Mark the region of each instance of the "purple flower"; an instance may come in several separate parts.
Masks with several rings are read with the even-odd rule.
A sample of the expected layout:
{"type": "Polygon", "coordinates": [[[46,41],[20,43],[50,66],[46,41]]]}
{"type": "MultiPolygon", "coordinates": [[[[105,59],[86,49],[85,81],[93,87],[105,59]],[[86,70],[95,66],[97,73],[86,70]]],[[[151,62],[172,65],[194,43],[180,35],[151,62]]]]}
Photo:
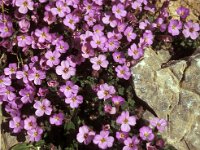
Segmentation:
{"type": "Polygon", "coordinates": [[[79,18],[76,16],[71,14],[67,14],[69,15],[66,15],[65,19],[63,21],[64,25],[68,27],[73,30],[75,30],[76,26],[74,25],[79,22],[79,18]]]}
{"type": "Polygon", "coordinates": [[[38,37],[38,41],[41,43],[44,43],[46,41],[51,42],[51,36],[49,32],[49,28],[48,27],[44,27],[40,30],[41,29],[36,29],[35,32],[36,37],[38,37]]]}
{"type": "Polygon", "coordinates": [[[125,99],[123,97],[119,96],[114,96],[112,97],[112,101],[115,105],[119,106],[122,105],[125,101],[125,99]]]}
{"type": "Polygon", "coordinates": [[[37,100],[33,106],[36,110],[35,115],[36,113],[36,116],[40,117],[44,115],[44,114],[49,115],[51,115],[52,110],[50,101],[47,99],[43,99],[42,102],[38,101],[37,100]]]}
{"type": "Polygon", "coordinates": [[[48,89],[46,88],[39,88],[39,91],[38,89],[37,95],[41,97],[45,97],[48,93],[48,89]]]}
{"type": "Polygon", "coordinates": [[[21,47],[25,47],[32,44],[32,40],[30,36],[26,35],[20,35],[22,36],[17,36],[18,46],[21,47]]]}
{"type": "Polygon", "coordinates": [[[164,19],[162,18],[157,18],[156,22],[156,26],[161,29],[159,30],[162,32],[164,32],[166,30],[167,26],[164,22],[164,19]]]}
{"type": "Polygon", "coordinates": [[[150,24],[148,20],[145,19],[143,23],[143,21],[139,23],[139,28],[143,30],[150,24]]]}
{"type": "Polygon", "coordinates": [[[64,114],[62,113],[57,113],[59,114],[55,114],[51,117],[50,118],[50,122],[51,124],[55,124],[57,126],[62,125],[64,118],[64,114]]]}
{"type": "Polygon", "coordinates": [[[106,149],[112,147],[113,146],[114,138],[111,136],[109,136],[109,131],[101,131],[100,134],[98,134],[94,137],[93,142],[94,144],[98,144],[98,147],[102,149],[106,149]]]}
{"type": "Polygon", "coordinates": [[[24,33],[28,32],[30,27],[30,22],[24,19],[23,19],[18,22],[20,29],[21,32],[24,33]]]}
{"type": "Polygon", "coordinates": [[[16,6],[20,7],[19,8],[18,11],[23,14],[25,14],[29,11],[27,10],[33,10],[33,5],[35,4],[31,1],[33,0],[16,0],[15,2],[16,6]]]}
{"type": "Polygon", "coordinates": [[[127,38],[128,42],[130,42],[136,38],[136,34],[134,33],[133,32],[133,28],[130,26],[129,26],[125,29],[124,34],[127,38]]]}
{"type": "Polygon", "coordinates": [[[42,80],[46,78],[46,73],[42,71],[38,70],[34,67],[28,77],[28,78],[30,81],[34,81],[34,84],[37,85],[41,85],[42,81],[42,80]]]}
{"type": "Polygon", "coordinates": [[[67,14],[65,13],[70,13],[70,11],[71,11],[69,7],[65,5],[64,4],[62,1],[56,1],[56,8],[51,8],[51,10],[52,14],[56,16],[57,15],[62,18],[63,17],[67,14]]]}
{"type": "Polygon", "coordinates": [[[182,6],[180,6],[176,11],[179,16],[184,19],[188,17],[186,16],[188,16],[190,11],[189,10],[189,9],[182,6]]]}
{"type": "Polygon", "coordinates": [[[117,26],[117,21],[114,19],[115,18],[110,15],[104,14],[106,15],[102,18],[102,21],[104,24],[108,24],[113,28],[117,26]]]}
{"type": "Polygon", "coordinates": [[[140,141],[139,140],[136,136],[131,137],[133,138],[128,137],[125,141],[124,139],[124,143],[125,147],[124,145],[123,150],[138,150],[138,145],[140,141]]]}
{"type": "Polygon", "coordinates": [[[143,11],[142,10],[142,3],[138,1],[134,1],[132,4],[132,8],[135,10],[143,11]]]}
{"type": "Polygon", "coordinates": [[[115,62],[118,62],[120,64],[124,64],[126,60],[123,52],[114,52],[112,55],[115,62]]]}
{"type": "Polygon", "coordinates": [[[60,91],[63,92],[66,97],[70,97],[75,94],[76,95],[78,93],[79,87],[76,85],[71,81],[67,81],[66,84],[67,85],[63,85],[60,87],[60,91]]]}
{"type": "Polygon", "coordinates": [[[12,85],[11,84],[11,79],[7,77],[6,78],[3,74],[1,77],[0,75],[0,88],[4,88],[4,87],[12,85]]]}
{"type": "Polygon", "coordinates": [[[93,25],[93,29],[94,33],[92,34],[99,36],[103,36],[104,34],[103,29],[104,31],[104,26],[103,26],[99,24],[98,24],[94,26],[93,25]]]}
{"type": "Polygon", "coordinates": [[[92,66],[93,69],[98,71],[99,69],[100,71],[100,67],[105,68],[107,68],[109,62],[106,60],[106,56],[105,55],[101,55],[101,54],[97,57],[91,58],[90,61],[93,65],[92,66]]]}
{"type": "MultiPolygon", "coordinates": [[[[118,40],[116,40],[113,36],[111,39],[110,37],[106,43],[105,41],[105,48],[111,52],[112,52],[119,48],[120,44],[118,40]]],[[[105,51],[104,49],[103,53],[105,51]]]]}
{"type": "Polygon", "coordinates": [[[81,103],[82,105],[83,101],[83,97],[80,95],[73,95],[70,97],[65,98],[65,103],[70,104],[70,107],[73,108],[78,108],[81,103]]]}
{"type": "Polygon", "coordinates": [[[136,117],[134,116],[130,116],[128,111],[123,111],[120,116],[119,115],[116,121],[118,124],[121,124],[121,131],[125,132],[129,132],[131,130],[130,126],[135,126],[136,122],[136,117]]]}
{"type": "Polygon", "coordinates": [[[88,126],[84,125],[84,126],[79,127],[79,132],[76,137],[77,141],[80,143],[85,143],[83,144],[88,145],[93,139],[95,135],[95,132],[91,130],[90,130],[88,126]]]}
{"type": "Polygon", "coordinates": [[[57,74],[62,76],[62,78],[66,80],[70,78],[70,77],[75,75],[76,71],[77,70],[73,67],[71,67],[70,62],[66,60],[67,61],[63,61],[62,60],[61,65],[56,67],[56,72],[57,74]]]}
{"type": "Polygon", "coordinates": [[[101,84],[97,93],[99,99],[104,99],[105,100],[111,98],[114,93],[115,95],[116,90],[115,90],[114,86],[109,86],[106,82],[105,84],[101,84]]]}
{"type": "Polygon", "coordinates": [[[93,26],[96,21],[95,17],[93,13],[89,13],[89,14],[84,16],[84,20],[86,21],[89,26],[93,26]]]}
{"type": "Polygon", "coordinates": [[[152,129],[150,127],[144,126],[143,127],[139,129],[140,134],[139,132],[139,134],[142,140],[148,141],[152,141],[154,138],[154,134],[152,133],[152,129]]]}
{"type": "Polygon", "coordinates": [[[10,63],[7,69],[6,67],[4,70],[4,74],[7,75],[9,75],[10,79],[12,74],[16,74],[17,68],[17,64],[15,63],[10,63]]]}
{"type": "Polygon", "coordinates": [[[112,7],[112,11],[114,14],[116,18],[121,19],[126,16],[127,13],[124,7],[124,5],[123,5],[119,3],[120,4],[115,5],[112,7]]]}
{"type": "Polygon", "coordinates": [[[55,51],[51,52],[53,51],[48,51],[45,53],[45,57],[47,60],[46,64],[50,67],[54,67],[52,66],[57,65],[60,63],[59,57],[62,55],[57,51],[55,51]]]}
{"type": "Polygon", "coordinates": [[[126,132],[116,132],[116,137],[120,142],[124,142],[124,140],[126,140],[128,136],[128,133],[126,132]]]}
{"type": "Polygon", "coordinates": [[[168,26],[168,32],[172,34],[172,36],[174,36],[179,35],[180,31],[178,30],[182,29],[182,25],[181,21],[173,19],[171,20],[170,21],[170,22],[168,26]]]}
{"type": "Polygon", "coordinates": [[[143,48],[147,46],[149,46],[153,44],[153,40],[154,36],[153,37],[152,31],[148,30],[145,30],[145,31],[142,38],[140,38],[140,40],[139,47],[143,48]]]}
{"type": "Polygon", "coordinates": [[[69,48],[69,47],[68,43],[61,40],[57,42],[56,41],[56,46],[55,50],[60,52],[61,53],[66,53],[66,52],[69,48]]]}
{"type": "Polygon", "coordinates": [[[34,116],[30,116],[24,120],[24,128],[25,130],[29,130],[33,129],[37,127],[37,121],[35,117],[34,116]]]}
{"type": "Polygon", "coordinates": [[[56,16],[55,16],[51,13],[53,12],[47,11],[44,12],[44,18],[43,19],[46,23],[47,21],[48,26],[49,25],[55,22],[56,20],[56,16]]]}
{"type": "Polygon", "coordinates": [[[40,140],[41,138],[42,132],[43,134],[43,129],[39,127],[34,128],[27,131],[28,137],[31,142],[37,141],[36,142],[40,140]]]}
{"type": "Polygon", "coordinates": [[[197,23],[193,23],[192,21],[188,21],[188,22],[184,24],[184,28],[182,32],[185,37],[188,38],[189,37],[194,40],[198,38],[199,34],[198,32],[200,29],[199,24],[197,23]]]}
{"type": "Polygon", "coordinates": [[[116,114],[116,107],[112,107],[111,105],[107,104],[104,106],[104,111],[107,113],[112,114],[116,114]]]}
{"type": "Polygon", "coordinates": [[[118,65],[115,69],[116,73],[117,71],[117,76],[118,78],[122,78],[126,80],[130,80],[129,79],[131,75],[130,70],[126,65],[120,66],[122,65],[118,65]]]}
{"type": "Polygon", "coordinates": [[[17,71],[16,74],[16,78],[19,79],[23,79],[24,84],[25,83],[28,83],[28,77],[29,69],[28,65],[24,65],[23,68],[23,70],[21,71],[17,71]]]}
{"type": "Polygon", "coordinates": [[[133,43],[129,49],[128,50],[128,55],[134,57],[132,58],[136,60],[143,56],[143,50],[141,48],[137,48],[137,45],[133,43]]]}
{"type": "Polygon", "coordinates": [[[159,130],[157,131],[163,132],[165,129],[167,125],[167,121],[163,119],[155,118],[154,118],[150,120],[150,125],[157,128],[159,130]]]}
{"type": "Polygon", "coordinates": [[[19,95],[22,96],[21,99],[21,101],[25,104],[29,102],[30,103],[33,101],[34,97],[34,89],[29,87],[28,87],[24,89],[22,89],[19,91],[19,95]]]}
{"type": "Polygon", "coordinates": [[[92,38],[92,41],[90,43],[92,48],[97,48],[97,47],[101,49],[103,49],[104,46],[106,41],[106,37],[105,36],[101,36],[96,34],[94,34],[92,38]]]}
{"type": "Polygon", "coordinates": [[[8,87],[1,87],[0,90],[0,95],[2,100],[5,101],[11,101],[15,100],[16,96],[15,92],[14,94],[15,89],[11,86],[6,86],[8,87]]]}
{"type": "Polygon", "coordinates": [[[9,127],[12,128],[14,133],[19,133],[23,128],[23,122],[20,117],[16,117],[18,116],[14,117],[13,118],[13,119],[9,121],[9,127]]]}

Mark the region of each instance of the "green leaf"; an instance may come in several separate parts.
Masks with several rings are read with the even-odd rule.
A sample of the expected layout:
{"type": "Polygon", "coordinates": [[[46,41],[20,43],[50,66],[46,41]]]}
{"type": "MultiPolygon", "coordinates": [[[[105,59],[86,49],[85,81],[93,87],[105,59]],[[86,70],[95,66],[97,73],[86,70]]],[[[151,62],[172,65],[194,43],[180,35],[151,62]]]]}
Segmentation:
{"type": "Polygon", "coordinates": [[[45,146],[45,141],[43,140],[39,140],[41,141],[36,142],[34,146],[39,147],[43,146],[44,144],[45,146]]]}
{"type": "Polygon", "coordinates": [[[65,130],[74,130],[75,128],[75,127],[74,123],[70,121],[71,122],[66,123],[64,127],[65,130]]]}
{"type": "Polygon", "coordinates": [[[33,146],[26,143],[19,143],[21,144],[17,144],[10,148],[12,149],[9,150],[31,150],[29,149],[33,146]]]}

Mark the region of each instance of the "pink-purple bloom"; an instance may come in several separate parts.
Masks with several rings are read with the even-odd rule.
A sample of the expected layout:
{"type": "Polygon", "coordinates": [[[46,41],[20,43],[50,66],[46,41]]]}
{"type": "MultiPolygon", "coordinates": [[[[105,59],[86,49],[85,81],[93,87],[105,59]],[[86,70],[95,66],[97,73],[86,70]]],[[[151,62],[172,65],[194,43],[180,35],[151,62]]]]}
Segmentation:
{"type": "Polygon", "coordinates": [[[115,51],[117,52],[115,52],[112,54],[114,61],[120,64],[124,64],[126,60],[124,54],[125,53],[119,52],[115,51]]]}
{"type": "Polygon", "coordinates": [[[42,84],[42,80],[46,78],[46,73],[40,70],[38,70],[34,67],[31,71],[28,77],[29,81],[33,81],[35,85],[41,85],[42,84]]]}
{"type": "Polygon", "coordinates": [[[129,112],[127,111],[123,111],[120,116],[119,115],[116,121],[118,125],[119,123],[121,125],[120,130],[121,128],[121,131],[125,132],[129,132],[131,129],[130,125],[131,126],[135,126],[136,122],[136,117],[134,116],[130,116],[129,112]]]}
{"type": "Polygon", "coordinates": [[[83,97],[80,95],[76,95],[74,94],[69,97],[66,97],[65,99],[65,103],[68,104],[70,104],[70,107],[73,108],[78,108],[81,103],[82,105],[83,101],[83,97]]]}
{"type": "Polygon", "coordinates": [[[77,94],[79,89],[80,88],[71,81],[67,81],[66,84],[67,85],[63,85],[60,87],[60,91],[63,92],[66,97],[70,97],[74,94],[77,94]]]}
{"type": "Polygon", "coordinates": [[[24,65],[23,68],[23,70],[21,71],[17,71],[16,74],[16,78],[19,79],[23,79],[24,84],[25,83],[26,83],[30,82],[28,80],[29,66],[28,65],[24,65]]]}
{"type": "Polygon", "coordinates": [[[49,28],[47,27],[45,27],[41,29],[36,29],[35,32],[36,37],[38,37],[38,41],[41,43],[42,43],[46,42],[44,41],[51,42],[51,36],[49,32],[49,28]]]}
{"type": "Polygon", "coordinates": [[[70,13],[71,10],[70,9],[68,6],[64,5],[63,1],[56,1],[56,7],[52,8],[51,7],[51,11],[53,15],[57,15],[62,18],[63,17],[67,14],[65,13],[70,13]]]}
{"type": "Polygon", "coordinates": [[[14,119],[10,120],[9,125],[9,127],[13,129],[13,133],[19,133],[23,128],[23,120],[21,120],[21,118],[17,116],[15,117],[12,118],[14,119]]]}
{"type": "Polygon", "coordinates": [[[134,42],[128,50],[128,55],[134,57],[132,58],[136,60],[143,56],[143,51],[140,47],[139,49],[135,43],[134,42]]]}
{"type": "Polygon", "coordinates": [[[29,11],[27,10],[33,10],[33,5],[35,4],[31,1],[33,0],[15,0],[15,5],[19,7],[18,11],[23,14],[25,14],[29,11]]]}
{"type": "Polygon", "coordinates": [[[112,7],[112,11],[117,19],[121,19],[127,15],[127,11],[125,10],[124,5],[123,5],[119,3],[120,4],[115,5],[112,7]]]}
{"type": "Polygon", "coordinates": [[[112,147],[114,140],[115,139],[111,136],[109,136],[109,131],[101,131],[100,134],[95,135],[94,140],[93,138],[93,143],[98,145],[98,147],[102,149],[106,149],[112,147]]]}
{"type": "Polygon", "coordinates": [[[32,116],[30,116],[24,120],[24,129],[28,131],[29,130],[33,129],[37,127],[37,122],[36,117],[32,116]]]}
{"type": "Polygon", "coordinates": [[[130,26],[129,26],[125,29],[124,34],[127,38],[128,42],[130,42],[136,38],[136,34],[133,32],[133,28],[130,26]]]}
{"type": "Polygon", "coordinates": [[[75,75],[76,71],[76,69],[72,66],[71,66],[69,61],[65,60],[67,61],[62,61],[60,66],[57,66],[56,68],[56,72],[57,74],[62,76],[62,78],[66,80],[70,78],[70,77],[75,75]]]}
{"type": "Polygon", "coordinates": [[[3,74],[1,77],[0,75],[0,88],[8,86],[12,85],[11,84],[11,79],[9,77],[5,77],[3,74]]]}
{"type": "Polygon", "coordinates": [[[191,37],[190,38],[194,40],[198,38],[199,36],[199,34],[200,28],[198,23],[194,23],[191,21],[189,21],[184,24],[184,28],[182,32],[185,37],[187,38],[191,37]]]}
{"type": "Polygon", "coordinates": [[[141,139],[147,141],[152,141],[154,138],[155,137],[153,133],[151,128],[146,126],[143,126],[143,127],[139,129],[140,134],[139,132],[139,134],[141,139]]]}
{"type": "Polygon", "coordinates": [[[124,104],[125,100],[123,97],[119,96],[114,96],[112,97],[112,101],[115,105],[119,106],[123,104],[124,104]]]}
{"type": "Polygon", "coordinates": [[[36,110],[35,115],[36,113],[36,116],[40,117],[44,115],[44,114],[49,115],[51,115],[52,109],[51,103],[48,99],[44,99],[41,101],[36,101],[34,105],[33,106],[36,110]]]}
{"type": "Polygon", "coordinates": [[[189,10],[188,8],[182,6],[180,7],[176,10],[176,11],[179,16],[184,19],[188,17],[186,16],[188,16],[190,11],[189,10]]]}
{"type": "Polygon", "coordinates": [[[97,57],[91,58],[90,61],[93,65],[92,66],[93,69],[98,71],[99,69],[100,71],[101,66],[103,68],[107,68],[107,67],[109,63],[106,59],[106,56],[104,55],[100,55],[97,57]]]}
{"type": "Polygon", "coordinates": [[[125,147],[124,145],[123,150],[138,150],[138,145],[140,141],[136,136],[131,137],[133,138],[128,137],[125,141],[124,139],[124,143],[125,147]]]}
{"type": "Polygon", "coordinates": [[[46,64],[50,67],[54,67],[52,66],[57,65],[60,63],[59,57],[62,55],[57,51],[55,51],[51,52],[53,51],[48,51],[45,53],[45,57],[47,60],[46,64]]]}
{"type": "Polygon", "coordinates": [[[4,74],[6,75],[10,75],[9,76],[11,79],[11,75],[16,74],[17,68],[17,64],[15,63],[10,63],[7,69],[6,67],[4,70],[4,74]]]}
{"type": "Polygon", "coordinates": [[[43,129],[39,127],[34,128],[27,131],[28,136],[29,140],[33,142],[36,141],[36,142],[40,140],[43,132],[43,129]]]}
{"type": "Polygon", "coordinates": [[[111,86],[106,83],[105,84],[101,84],[99,87],[99,89],[97,93],[99,99],[104,99],[105,100],[111,98],[114,93],[115,95],[116,90],[115,90],[114,86],[111,86]]]}
{"type": "Polygon", "coordinates": [[[79,132],[76,137],[77,141],[80,143],[84,143],[86,145],[90,144],[93,139],[95,135],[95,132],[91,130],[88,126],[84,125],[80,127],[79,128],[79,132]]]}
{"type": "Polygon", "coordinates": [[[122,65],[118,65],[115,69],[115,70],[117,73],[117,77],[120,78],[127,80],[129,80],[129,79],[131,75],[130,70],[126,65],[120,66],[122,65]]]}
{"type": "Polygon", "coordinates": [[[160,119],[156,117],[157,118],[154,118],[150,120],[150,125],[153,127],[155,127],[159,130],[157,131],[163,132],[165,129],[167,125],[167,121],[163,119],[160,119]]]}
{"type": "Polygon", "coordinates": [[[171,20],[170,21],[170,22],[168,26],[168,32],[172,34],[172,36],[175,36],[180,34],[180,29],[182,29],[182,25],[181,21],[173,19],[171,20]]]}
{"type": "Polygon", "coordinates": [[[124,142],[124,139],[125,141],[128,137],[128,132],[124,132],[118,131],[120,132],[116,132],[116,137],[120,142],[124,142]]]}
{"type": "Polygon", "coordinates": [[[68,27],[73,30],[75,30],[76,26],[75,27],[76,23],[80,22],[79,21],[79,18],[76,16],[71,14],[67,14],[69,15],[66,15],[65,19],[63,21],[64,25],[68,27]]]}
{"type": "Polygon", "coordinates": [[[57,113],[59,114],[54,114],[54,115],[50,117],[50,123],[55,125],[58,126],[62,125],[63,123],[64,118],[64,114],[62,113],[57,113]]]}

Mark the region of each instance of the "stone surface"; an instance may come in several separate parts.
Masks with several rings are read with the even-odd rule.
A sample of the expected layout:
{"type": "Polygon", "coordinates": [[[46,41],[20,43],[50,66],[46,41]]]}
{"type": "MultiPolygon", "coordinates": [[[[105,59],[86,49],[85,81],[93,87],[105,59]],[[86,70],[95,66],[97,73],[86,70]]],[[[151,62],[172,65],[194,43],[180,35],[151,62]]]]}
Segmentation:
{"type": "MultiPolygon", "coordinates": [[[[190,9],[190,16],[188,16],[187,20],[190,20],[199,21],[198,17],[200,14],[200,0],[174,0],[172,1],[172,0],[170,1],[170,5],[169,10],[171,16],[172,14],[173,18],[179,18],[178,14],[177,16],[176,9],[181,6],[182,6],[186,7],[190,9]]],[[[161,4],[166,0],[162,0],[158,3],[162,3],[161,4]]]]}
{"type": "MultiPolygon", "coordinates": [[[[200,64],[200,53],[197,53],[187,59],[183,60],[179,60],[168,63],[163,69],[162,64],[168,62],[170,56],[168,52],[163,50],[156,52],[151,49],[147,49],[145,52],[144,58],[137,64],[133,67],[132,71],[135,89],[137,96],[147,102],[153,109],[159,117],[167,119],[169,123],[167,131],[164,133],[164,137],[168,140],[168,142],[174,146],[179,150],[200,150],[200,64]]],[[[151,117],[150,115],[146,115],[147,118],[151,117]]]]}

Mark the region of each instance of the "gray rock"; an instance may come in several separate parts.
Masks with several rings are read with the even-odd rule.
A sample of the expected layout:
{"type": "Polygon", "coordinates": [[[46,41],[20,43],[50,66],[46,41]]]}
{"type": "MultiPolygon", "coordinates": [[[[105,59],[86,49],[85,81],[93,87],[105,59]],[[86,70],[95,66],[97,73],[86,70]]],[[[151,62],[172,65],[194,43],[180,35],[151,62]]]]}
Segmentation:
{"type": "MultiPolygon", "coordinates": [[[[162,50],[158,52],[156,52],[149,48],[145,52],[144,58],[137,64],[132,68],[133,79],[136,93],[138,97],[142,99],[148,103],[150,107],[152,107],[159,117],[167,119],[169,123],[167,130],[164,134],[164,137],[167,139],[168,143],[173,145],[179,150],[200,150],[200,53],[197,53],[185,60],[179,60],[169,63],[166,67],[161,67],[163,63],[167,63],[171,55],[166,51],[162,50]]],[[[148,119],[152,117],[149,113],[144,116],[148,119]]]]}

